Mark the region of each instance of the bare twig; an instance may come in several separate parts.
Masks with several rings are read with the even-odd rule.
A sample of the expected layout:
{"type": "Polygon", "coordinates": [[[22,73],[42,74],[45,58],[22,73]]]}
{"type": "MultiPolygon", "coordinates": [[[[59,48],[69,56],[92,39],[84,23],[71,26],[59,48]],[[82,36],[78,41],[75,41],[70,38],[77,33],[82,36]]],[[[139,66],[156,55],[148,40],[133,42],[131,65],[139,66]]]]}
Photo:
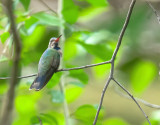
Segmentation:
{"type": "Polygon", "coordinates": [[[118,42],[116,46],[116,48],[113,54],[111,61],[114,62],[115,59],[117,55],[117,53],[120,47],[124,34],[128,26],[130,20],[134,5],[135,5],[136,0],[132,0],[132,1],[129,8],[128,13],[126,17],[126,19],[123,26],[119,36],[118,42]]]}
{"type": "MultiPolygon", "coordinates": [[[[64,1],[65,0],[58,0],[58,15],[61,22],[61,24],[59,28],[59,34],[63,34],[61,38],[61,51],[64,52],[64,46],[65,38],[65,34],[63,24],[63,19],[64,21],[62,12],[64,1]]],[[[64,97],[63,106],[65,121],[65,125],[69,125],[71,124],[69,118],[70,120],[69,110],[66,98],[65,99],[64,97]]],[[[60,80],[60,84],[58,85],[60,85],[60,89],[62,93],[64,96],[65,97],[65,79],[64,74],[63,74],[60,80]]],[[[62,60],[61,65],[63,68],[64,64],[62,60]]],[[[62,59],[63,60],[63,56],[62,59]]],[[[62,69],[61,71],[63,71],[62,69]]]]}
{"type": "Polygon", "coordinates": [[[52,9],[52,8],[47,5],[49,4],[46,4],[43,0],[39,0],[42,4],[48,8],[49,10],[57,15],[57,12],[52,9]]]}
{"type": "Polygon", "coordinates": [[[159,25],[160,23],[160,16],[157,11],[152,5],[149,1],[146,1],[151,8],[155,14],[157,18],[159,25]]]}
{"type": "MultiPolygon", "coordinates": [[[[77,67],[72,68],[60,69],[56,71],[58,72],[64,71],[77,70],[87,68],[97,66],[111,63],[111,61],[106,61],[104,62],[103,62],[95,64],[88,65],[77,67]]],[[[23,76],[16,77],[19,79],[24,78],[33,77],[37,75],[37,73],[34,74],[23,76]]],[[[0,80],[11,79],[11,77],[0,77],[0,80]]]]}
{"type": "MultiPolygon", "coordinates": [[[[31,77],[37,76],[37,73],[34,74],[23,76],[16,77],[19,79],[31,77]]],[[[13,77],[0,77],[0,80],[11,79],[13,77]]]]}
{"type": "MultiPolygon", "coordinates": [[[[66,97],[65,99],[64,97],[63,106],[64,113],[65,119],[65,125],[70,125],[69,122],[70,124],[69,120],[70,114],[69,116],[69,111],[67,102],[66,97]]],[[[64,77],[63,75],[59,84],[60,90],[61,92],[64,96],[65,97],[65,93],[64,82],[63,84],[64,80],[63,77],[64,77]]]]}
{"type": "Polygon", "coordinates": [[[13,61],[12,76],[11,81],[10,79],[10,84],[9,89],[6,96],[6,100],[4,102],[4,107],[2,109],[2,117],[0,121],[1,121],[0,124],[3,125],[10,125],[11,123],[11,117],[13,105],[15,93],[15,87],[17,83],[17,75],[19,71],[19,66],[18,66],[20,58],[21,50],[21,41],[18,33],[16,27],[14,14],[12,2],[14,1],[11,0],[4,0],[3,3],[6,8],[7,8],[6,12],[8,15],[9,21],[10,19],[11,27],[11,32],[12,32],[15,45],[15,53],[13,61]]]}
{"type": "Polygon", "coordinates": [[[114,80],[116,84],[117,83],[129,96],[133,99],[131,100],[135,100],[134,101],[142,112],[146,118],[149,124],[151,125],[150,121],[149,121],[148,117],[139,104],[133,96],[134,95],[130,95],[132,94],[127,90],[117,81],[113,78],[112,77],[113,82],[114,80]]]}
{"type": "Polygon", "coordinates": [[[87,68],[97,66],[111,63],[111,61],[107,61],[103,62],[95,64],[87,65],[79,67],[72,68],[62,69],[61,69],[56,72],[62,71],[66,71],[75,70],[87,68]]]}
{"type": "Polygon", "coordinates": [[[42,121],[39,116],[38,118],[40,125],[44,125],[42,123],[42,121]]]}
{"type": "MultiPolygon", "coordinates": [[[[141,103],[148,107],[158,109],[160,109],[160,105],[153,104],[146,101],[142,99],[135,97],[136,100],[141,103]]],[[[125,98],[130,99],[131,99],[129,96],[123,93],[116,89],[117,90],[115,90],[117,94],[125,98]]]]}
{"type": "Polygon", "coordinates": [[[101,94],[100,105],[99,103],[98,109],[96,114],[95,119],[93,123],[93,125],[96,125],[96,123],[98,119],[99,113],[101,109],[103,101],[104,96],[108,86],[111,80],[111,77],[109,77],[105,85],[101,94]]]}
{"type": "Polygon", "coordinates": [[[98,119],[99,113],[101,109],[104,96],[105,93],[110,82],[113,77],[114,69],[114,63],[116,56],[121,44],[124,34],[129,23],[133,8],[135,4],[136,0],[132,0],[132,1],[129,8],[128,13],[126,17],[126,19],[120,34],[116,48],[112,56],[111,63],[111,68],[110,72],[109,77],[105,85],[101,95],[100,104],[99,104],[97,112],[94,120],[93,125],[96,125],[96,123],[98,119]]]}

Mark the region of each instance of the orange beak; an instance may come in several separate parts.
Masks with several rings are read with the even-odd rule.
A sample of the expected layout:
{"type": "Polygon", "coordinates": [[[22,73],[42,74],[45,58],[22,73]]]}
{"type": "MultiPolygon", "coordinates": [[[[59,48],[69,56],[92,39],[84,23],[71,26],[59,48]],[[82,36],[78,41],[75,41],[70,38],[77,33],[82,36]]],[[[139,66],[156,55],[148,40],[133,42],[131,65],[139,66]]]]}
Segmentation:
{"type": "Polygon", "coordinates": [[[55,41],[55,42],[59,42],[59,40],[62,35],[60,35],[55,41]]]}

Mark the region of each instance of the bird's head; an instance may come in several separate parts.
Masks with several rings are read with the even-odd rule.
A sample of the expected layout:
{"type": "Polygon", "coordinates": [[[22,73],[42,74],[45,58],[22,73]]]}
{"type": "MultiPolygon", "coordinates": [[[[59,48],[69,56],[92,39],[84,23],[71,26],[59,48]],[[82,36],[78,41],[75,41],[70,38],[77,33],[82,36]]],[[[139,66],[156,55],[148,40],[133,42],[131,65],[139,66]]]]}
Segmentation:
{"type": "Polygon", "coordinates": [[[61,36],[62,36],[61,34],[58,38],[54,37],[53,37],[50,39],[48,47],[50,48],[54,48],[58,47],[58,43],[61,36]]]}

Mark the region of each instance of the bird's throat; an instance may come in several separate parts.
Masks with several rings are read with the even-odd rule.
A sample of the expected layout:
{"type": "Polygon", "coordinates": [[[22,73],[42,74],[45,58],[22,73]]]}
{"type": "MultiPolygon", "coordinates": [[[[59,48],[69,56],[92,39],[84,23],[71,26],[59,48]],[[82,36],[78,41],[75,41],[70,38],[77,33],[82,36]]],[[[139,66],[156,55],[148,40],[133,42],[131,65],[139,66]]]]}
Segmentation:
{"type": "Polygon", "coordinates": [[[54,47],[54,49],[59,50],[61,48],[57,45],[59,44],[57,42],[54,47]]]}

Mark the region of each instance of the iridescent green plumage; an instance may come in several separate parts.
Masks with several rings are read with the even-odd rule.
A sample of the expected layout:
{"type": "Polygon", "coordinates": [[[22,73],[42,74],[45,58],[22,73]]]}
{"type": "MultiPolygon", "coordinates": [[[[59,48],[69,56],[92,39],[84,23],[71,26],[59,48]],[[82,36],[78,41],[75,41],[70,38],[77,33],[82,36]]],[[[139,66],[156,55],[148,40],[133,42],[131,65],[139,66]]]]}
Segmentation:
{"type": "Polygon", "coordinates": [[[36,78],[32,84],[30,88],[31,89],[36,89],[34,90],[38,91],[44,87],[48,82],[51,78],[52,76],[57,70],[59,66],[60,62],[60,58],[61,54],[60,47],[58,47],[58,41],[60,37],[56,38],[51,38],[50,43],[49,41],[49,45],[47,49],[42,55],[39,62],[38,69],[38,74],[36,78]]]}
{"type": "Polygon", "coordinates": [[[60,59],[60,55],[57,50],[50,48],[48,48],[43,54],[39,62],[38,69],[38,70],[39,75],[43,75],[49,70],[47,69],[54,68],[55,68],[59,66],[60,59]]]}

